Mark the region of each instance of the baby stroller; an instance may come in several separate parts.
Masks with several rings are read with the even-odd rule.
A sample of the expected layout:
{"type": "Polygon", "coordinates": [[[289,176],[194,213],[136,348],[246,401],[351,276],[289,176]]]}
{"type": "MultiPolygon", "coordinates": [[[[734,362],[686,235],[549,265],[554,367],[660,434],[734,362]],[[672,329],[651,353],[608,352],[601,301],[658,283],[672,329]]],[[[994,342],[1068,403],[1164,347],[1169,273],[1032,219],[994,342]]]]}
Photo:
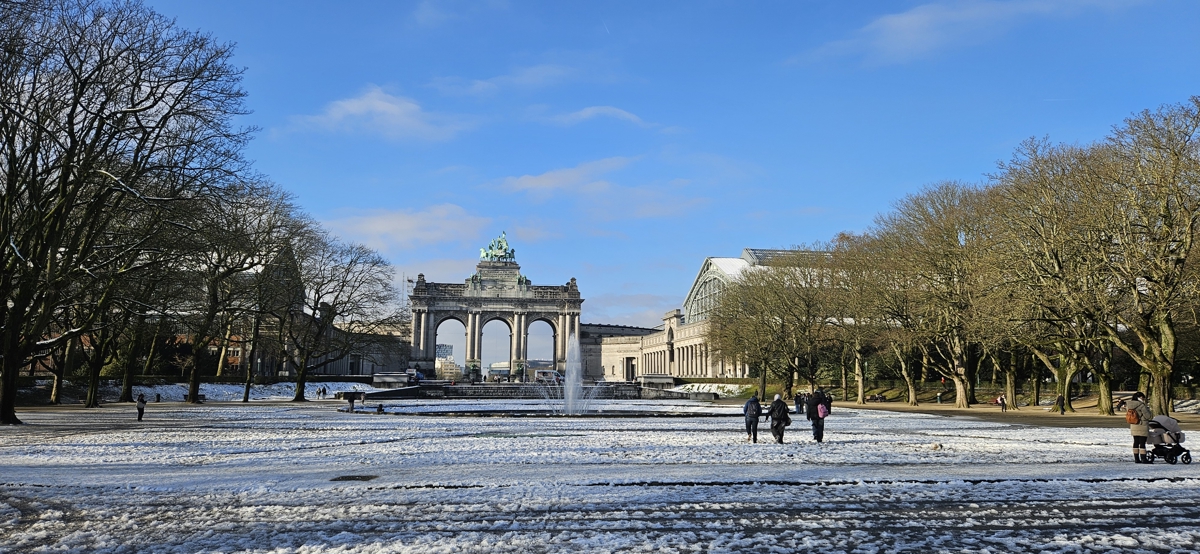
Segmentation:
{"type": "Polygon", "coordinates": [[[1147,453],[1148,459],[1152,461],[1156,456],[1161,457],[1169,464],[1174,464],[1181,460],[1184,464],[1190,464],[1192,459],[1189,451],[1180,444],[1185,441],[1185,436],[1180,427],[1177,420],[1164,415],[1154,417],[1148,424],[1149,432],[1146,445],[1153,445],[1153,450],[1147,453]]]}

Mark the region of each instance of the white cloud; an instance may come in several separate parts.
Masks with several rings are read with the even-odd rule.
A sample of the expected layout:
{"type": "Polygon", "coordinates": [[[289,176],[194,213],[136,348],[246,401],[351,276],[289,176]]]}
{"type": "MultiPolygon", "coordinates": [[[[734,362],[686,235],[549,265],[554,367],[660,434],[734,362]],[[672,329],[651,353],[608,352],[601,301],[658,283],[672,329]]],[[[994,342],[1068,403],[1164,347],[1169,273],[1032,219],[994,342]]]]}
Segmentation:
{"type": "Polygon", "coordinates": [[[652,125],[644,121],[636,115],[627,111],[611,106],[593,106],[568,114],[559,115],[553,118],[555,122],[566,125],[572,125],[598,117],[608,117],[628,121],[643,127],[648,127],[652,125]]]}
{"type": "Polygon", "coordinates": [[[606,189],[610,184],[597,178],[602,175],[625,167],[634,159],[626,157],[611,157],[577,165],[577,167],[552,170],[538,175],[527,175],[505,178],[502,185],[511,190],[545,195],[559,189],[584,190],[606,189]]]}
{"type": "Polygon", "coordinates": [[[576,78],[580,73],[577,69],[567,66],[555,64],[543,64],[517,69],[510,73],[482,80],[469,80],[456,77],[438,77],[429,84],[443,93],[459,95],[483,95],[492,94],[508,88],[533,89],[556,85],[576,78]]]}
{"type": "Polygon", "coordinates": [[[858,30],[849,38],[825,44],[803,57],[811,59],[861,55],[868,63],[879,64],[903,63],[920,58],[942,49],[959,45],[980,43],[1000,35],[1023,20],[1041,17],[1068,16],[1087,9],[1111,9],[1129,5],[1139,0],[948,0],[919,5],[904,12],[885,15],[874,20],[858,30]]]}
{"type": "Polygon", "coordinates": [[[442,204],[429,207],[421,211],[399,210],[374,210],[349,215],[324,222],[327,227],[343,238],[361,242],[381,252],[392,253],[442,243],[467,243],[480,237],[483,229],[492,222],[489,218],[470,214],[462,207],[452,204],[442,204]]]}
{"type": "Polygon", "coordinates": [[[359,96],[335,101],[328,104],[321,114],[296,118],[301,125],[343,132],[365,132],[381,135],[390,139],[411,139],[433,141],[442,141],[451,139],[458,133],[472,127],[473,123],[465,117],[427,112],[415,100],[389,94],[377,86],[372,86],[359,96]]]}
{"type": "Polygon", "coordinates": [[[625,186],[602,179],[607,174],[624,168],[636,159],[628,157],[612,157],[580,164],[574,167],[551,170],[541,174],[505,178],[500,186],[512,191],[525,192],[538,199],[544,199],[557,192],[576,194],[579,207],[589,220],[604,221],[629,218],[653,218],[674,216],[693,211],[708,203],[709,199],[695,196],[693,183],[686,179],[673,179],[663,182],[653,182],[638,186],[625,186]]]}

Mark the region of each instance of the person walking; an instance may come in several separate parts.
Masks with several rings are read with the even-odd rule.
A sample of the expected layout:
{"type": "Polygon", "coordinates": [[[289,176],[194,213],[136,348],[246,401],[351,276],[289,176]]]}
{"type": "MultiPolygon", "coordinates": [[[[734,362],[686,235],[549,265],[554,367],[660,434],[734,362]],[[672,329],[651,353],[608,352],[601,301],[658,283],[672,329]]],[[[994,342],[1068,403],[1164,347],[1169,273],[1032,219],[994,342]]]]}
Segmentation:
{"type": "Polygon", "coordinates": [[[1135,463],[1152,464],[1151,459],[1147,456],[1146,445],[1149,428],[1149,423],[1155,416],[1145,402],[1145,394],[1139,391],[1134,393],[1132,397],[1126,404],[1126,419],[1130,426],[1130,431],[1133,438],[1133,453],[1135,463]]]}
{"type": "Polygon", "coordinates": [[[1065,397],[1061,394],[1057,396],[1054,404],[1053,409],[1059,411],[1060,415],[1065,415],[1065,397]]]}
{"type": "Polygon", "coordinates": [[[138,421],[142,421],[146,405],[144,394],[139,394],[136,400],[137,418],[138,421]]]}
{"type": "Polygon", "coordinates": [[[785,427],[791,424],[788,406],[782,399],[781,395],[776,394],[773,401],[768,410],[767,415],[771,418],[771,422],[770,426],[772,434],[778,444],[783,444],[785,427]]]}
{"type": "Polygon", "coordinates": [[[798,393],[794,396],[795,412],[797,414],[804,414],[804,409],[805,397],[803,393],[798,393]]]}
{"type": "Polygon", "coordinates": [[[1002,393],[997,400],[1002,412],[1005,413],[1007,409],[1007,405],[1006,396],[1002,393]]]}
{"type": "Polygon", "coordinates": [[[744,405],[743,410],[747,435],[747,442],[757,443],[757,434],[759,419],[762,413],[762,409],[756,393],[744,405]]]}
{"type": "Polygon", "coordinates": [[[819,443],[823,442],[824,426],[824,419],[828,416],[831,411],[832,400],[821,388],[809,396],[806,404],[807,418],[812,423],[813,436],[814,440],[819,443]]]}

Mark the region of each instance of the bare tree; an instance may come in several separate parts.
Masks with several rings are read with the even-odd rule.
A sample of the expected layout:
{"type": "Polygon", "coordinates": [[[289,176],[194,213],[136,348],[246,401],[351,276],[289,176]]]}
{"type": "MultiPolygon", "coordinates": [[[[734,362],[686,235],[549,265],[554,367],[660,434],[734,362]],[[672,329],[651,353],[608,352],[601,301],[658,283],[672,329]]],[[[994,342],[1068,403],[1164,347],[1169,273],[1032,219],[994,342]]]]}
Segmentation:
{"type": "Polygon", "coordinates": [[[884,242],[891,259],[887,262],[898,271],[905,273],[914,293],[912,329],[920,335],[918,343],[939,373],[953,381],[956,388],[956,407],[969,408],[970,390],[969,348],[974,302],[986,291],[979,279],[980,260],[984,249],[976,210],[980,194],[978,189],[947,181],[899,201],[894,212],[880,216],[877,221],[875,235],[884,242]]]}
{"type": "Polygon", "coordinates": [[[1110,340],[1150,374],[1149,404],[1156,413],[1170,413],[1170,384],[1178,349],[1177,322],[1194,304],[1197,283],[1188,263],[1200,220],[1200,96],[1186,102],[1136,114],[1117,127],[1099,150],[1093,178],[1099,186],[1097,198],[1103,200],[1093,211],[1098,217],[1090,221],[1107,233],[1106,251],[1108,275],[1126,300],[1114,319],[1101,322],[1110,340]]]}
{"type": "Polygon", "coordinates": [[[309,373],[345,358],[353,352],[367,352],[401,326],[403,322],[390,264],[374,251],[362,245],[341,243],[322,231],[313,230],[293,238],[293,248],[298,266],[302,290],[300,306],[290,303],[285,326],[287,337],[294,348],[294,360],[297,368],[295,401],[305,401],[305,384],[309,373]]]}
{"type": "Polygon", "coordinates": [[[197,402],[202,368],[208,347],[224,335],[225,327],[219,324],[220,319],[237,317],[243,311],[252,309],[255,290],[244,276],[260,269],[278,253],[278,248],[290,237],[311,224],[297,215],[286,194],[273,186],[257,183],[243,183],[237,192],[214,198],[214,203],[195,213],[187,226],[193,230],[188,244],[183,245],[181,254],[185,259],[183,270],[194,277],[193,297],[182,311],[187,315],[179,319],[189,328],[193,353],[189,361],[189,402],[197,402]]]}
{"type": "MultiPolygon", "coordinates": [[[[66,305],[84,306],[81,291],[103,300],[120,274],[137,268],[128,264],[147,237],[112,231],[135,210],[157,210],[177,199],[201,196],[203,176],[235,167],[245,133],[230,127],[230,117],[243,112],[239,70],[228,64],[229,49],[206,36],[177,29],[171,21],[136,3],[104,3],[81,0],[57,0],[3,5],[4,48],[0,50],[0,178],[5,189],[0,199],[0,350],[0,423],[20,423],[15,413],[16,376],[36,352],[54,348],[80,335],[110,308],[100,301],[72,327],[52,336],[49,332],[56,312],[66,305]]],[[[145,218],[165,226],[169,218],[145,218]]]]}
{"type": "Polygon", "coordinates": [[[710,320],[708,339],[714,350],[729,358],[750,363],[759,369],[762,389],[768,376],[782,380],[787,395],[793,394],[794,377],[799,377],[814,388],[819,371],[822,347],[831,339],[834,311],[829,292],[833,282],[827,249],[822,245],[797,250],[773,260],[767,265],[749,269],[733,284],[724,291],[710,320]]]}

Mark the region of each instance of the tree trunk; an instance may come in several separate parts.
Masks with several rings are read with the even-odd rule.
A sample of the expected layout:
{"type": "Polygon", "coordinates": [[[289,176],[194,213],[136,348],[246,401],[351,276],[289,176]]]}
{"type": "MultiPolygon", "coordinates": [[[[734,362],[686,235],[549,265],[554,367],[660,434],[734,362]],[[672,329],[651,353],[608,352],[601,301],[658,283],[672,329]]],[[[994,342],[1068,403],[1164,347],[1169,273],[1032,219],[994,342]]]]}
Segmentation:
{"type": "Polygon", "coordinates": [[[952,376],[956,391],[955,408],[970,408],[970,405],[968,401],[969,389],[967,380],[964,376],[957,374],[952,376]]]}
{"type": "Polygon", "coordinates": [[[794,373],[788,364],[784,364],[785,375],[784,378],[784,390],[783,394],[785,398],[793,398],[793,391],[795,384],[794,373]]]}
{"type": "Polygon", "coordinates": [[[123,362],[122,388],[118,402],[133,402],[132,390],[134,367],[138,356],[143,346],[145,317],[139,315],[134,327],[134,334],[128,352],[123,362]]]}
{"type": "Polygon", "coordinates": [[[56,405],[61,403],[61,392],[63,379],[66,373],[74,362],[74,357],[75,343],[77,339],[73,338],[67,341],[60,365],[55,359],[55,368],[51,371],[54,375],[53,381],[53,385],[50,397],[50,403],[56,405]]]}
{"type": "Polygon", "coordinates": [[[905,381],[907,390],[907,404],[910,406],[917,406],[916,388],[912,374],[912,371],[907,362],[907,357],[899,348],[895,343],[889,343],[893,351],[897,358],[902,376],[905,381]]]}
{"type": "Polygon", "coordinates": [[[856,404],[861,405],[865,405],[865,371],[863,365],[862,349],[858,340],[856,339],[854,345],[854,368],[856,383],[857,395],[856,404]]]}
{"type": "Polygon", "coordinates": [[[85,408],[100,408],[99,385],[100,375],[103,365],[104,358],[101,345],[96,345],[92,355],[88,360],[88,387],[85,408]]]}
{"type": "Polygon", "coordinates": [[[766,400],[766,394],[767,372],[765,366],[760,364],[759,371],[760,375],[759,394],[759,398],[764,401],[766,400]]]}
{"type": "Polygon", "coordinates": [[[922,382],[927,382],[929,377],[928,371],[929,365],[929,357],[928,352],[924,349],[922,349],[922,356],[921,363],[920,378],[922,382]]]}
{"type": "Polygon", "coordinates": [[[154,328],[154,337],[150,337],[150,350],[146,352],[146,361],[142,366],[142,375],[150,375],[150,368],[154,366],[154,357],[158,355],[158,337],[162,336],[162,327],[166,321],[161,314],[158,318],[158,323],[154,328]]]}
{"type": "Polygon", "coordinates": [[[1041,367],[1036,361],[1028,360],[1030,371],[1031,391],[1030,404],[1035,407],[1039,407],[1042,382],[1041,367]]]}
{"type": "Polygon", "coordinates": [[[1009,409],[1019,410],[1019,405],[1017,393],[1017,373],[1016,354],[1010,351],[1006,357],[1007,361],[1003,366],[1003,372],[1005,380],[1005,396],[1009,409]]]}
{"type": "Polygon", "coordinates": [[[843,351],[841,356],[839,356],[839,363],[841,375],[841,380],[840,385],[841,391],[841,395],[840,399],[844,401],[849,398],[848,390],[848,372],[845,348],[843,346],[843,351]]]}
{"type": "Polygon", "coordinates": [[[961,337],[954,337],[946,341],[951,359],[952,379],[956,388],[955,406],[959,408],[970,408],[971,385],[968,381],[969,363],[967,349],[961,337]]]}
{"type": "Polygon", "coordinates": [[[296,385],[294,398],[291,400],[298,402],[306,401],[305,392],[306,376],[309,359],[308,353],[306,352],[299,358],[302,362],[297,369],[296,385]]]}
{"type": "Polygon", "coordinates": [[[1105,345],[1103,342],[1099,352],[1100,357],[1099,364],[1093,364],[1093,374],[1095,375],[1098,389],[1098,412],[1102,415],[1114,415],[1112,396],[1112,370],[1111,366],[1112,356],[1112,349],[1111,345],[1105,345]]]}
{"type": "Polygon", "coordinates": [[[1149,402],[1151,411],[1156,415],[1169,415],[1171,411],[1169,372],[1165,373],[1156,373],[1150,375],[1150,389],[1155,393],[1149,396],[1149,402]]]}
{"type": "Polygon", "coordinates": [[[261,317],[257,313],[255,316],[250,347],[248,355],[246,358],[246,378],[243,397],[243,403],[249,402],[250,393],[253,377],[255,356],[257,353],[261,317]]]}
{"type": "Polygon", "coordinates": [[[978,404],[976,393],[977,382],[979,378],[980,369],[984,358],[982,354],[975,354],[975,348],[968,347],[966,350],[966,369],[965,378],[967,386],[967,401],[968,405],[978,404]]]}
{"type": "Polygon", "coordinates": [[[0,356],[3,361],[0,367],[0,424],[22,424],[21,420],[15,414],[17,375],[21,364],[17,357],[12,350],[6,350],[4,356],[0,356]]]}
{"type": "Polygon", "coordinates": [[[233,319],[232,315],[227,319],[227,323],[225,326],[225,331],[220,345],[218,363],[216,372],[216,376],[221,377],[223,374],[226,363],[226,359],[232,333],[233,319]]]}

